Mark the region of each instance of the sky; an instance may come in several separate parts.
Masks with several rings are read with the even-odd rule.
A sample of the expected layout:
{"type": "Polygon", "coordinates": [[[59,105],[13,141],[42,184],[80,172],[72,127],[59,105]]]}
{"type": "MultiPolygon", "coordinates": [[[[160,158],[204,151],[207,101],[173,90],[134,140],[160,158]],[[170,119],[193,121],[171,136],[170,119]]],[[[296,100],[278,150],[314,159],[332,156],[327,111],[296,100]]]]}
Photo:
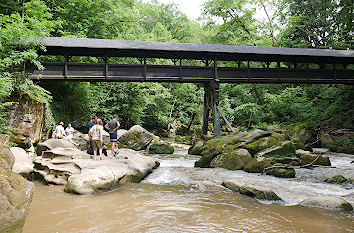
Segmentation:
{"type": "MultiPolygon", "coordinates": [[[[195,20],[196,19],[200,16],[201,12],[201,10],[203,3],[207,0],[158,0],[158,2],[166,4],[169,3],[174,3],[178,5],[179,5],[179,9],[184,13],[191,19],[195,20]]],[[[144,2],[149,2],[149,0],[144,0],[144,2]]]]}

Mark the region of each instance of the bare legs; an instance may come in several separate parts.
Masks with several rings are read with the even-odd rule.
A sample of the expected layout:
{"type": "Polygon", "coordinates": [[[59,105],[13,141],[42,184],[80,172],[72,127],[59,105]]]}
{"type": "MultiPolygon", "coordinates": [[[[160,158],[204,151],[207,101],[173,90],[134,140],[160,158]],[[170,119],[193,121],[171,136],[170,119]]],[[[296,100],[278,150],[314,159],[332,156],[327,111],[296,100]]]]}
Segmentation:
{"type": "Polygon", "coordinates": [[[111,149],[111,157],[112,157],[116,156],[114,154],[114,150],[116,143],[117,142],[112,142],[111,149]]]}
{"type": "MultiPolygon", "coordinates": [[[[102,148],[99,149],[100,160],[102,160],[102,148]]],[[[97,152],[96,151],[96,153],[97,153],[97,152]]]]}

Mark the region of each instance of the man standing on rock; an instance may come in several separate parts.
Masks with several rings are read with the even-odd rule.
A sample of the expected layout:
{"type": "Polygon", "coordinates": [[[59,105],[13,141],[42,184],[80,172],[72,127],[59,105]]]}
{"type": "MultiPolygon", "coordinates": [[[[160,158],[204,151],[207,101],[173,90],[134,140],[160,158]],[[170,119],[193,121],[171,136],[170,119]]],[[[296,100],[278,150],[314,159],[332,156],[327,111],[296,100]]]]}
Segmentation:
{"type": "Polygon", "coordinates": [[[117,142],[117,131],[120,126],[118,119],[118,117],[115,113],[113,116],[113,119],[106,124],[105,127],[108,131],[109,129],[110,139],[111,144],[112,142],[111,151],[111,156],[115,155],[114,154],[114,149],[117,142]]]}

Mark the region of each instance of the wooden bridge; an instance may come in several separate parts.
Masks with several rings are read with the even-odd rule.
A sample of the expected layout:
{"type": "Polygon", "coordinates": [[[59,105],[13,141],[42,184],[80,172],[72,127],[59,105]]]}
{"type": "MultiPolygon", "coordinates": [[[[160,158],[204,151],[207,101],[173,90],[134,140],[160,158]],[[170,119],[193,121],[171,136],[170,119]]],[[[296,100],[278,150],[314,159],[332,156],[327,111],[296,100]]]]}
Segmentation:
{"type": "Polygon", "coordinates": [[[45,67],[45,71],[40,71],[33,66],[26,69],[31,73],[30,78],[35,79],[37,75],[41,74],[41,81],[67,81],[108,82],[116,81],[121,82],[181,82],[204,83],[205,89],[203,123],[203,134],[206,134],[209,118],[209,112],[213,110],[215,135],[220,135],[220,125],[219,116],[224,116],[218,109],[219,83],[297,83],[318,84],[322,83],[333,84],[354,84],[354,51],[350,50],[309,49],[295,48],[260,47],[217,45],[132,41],[78,38],[52,38],[39,38],[40,42],[46,47],[46,51],[39,51],[40,55],[64,56],[64,62],[41,63],[45,67]],[[72,56],[84,56],[101,57],[104,63],[74,63],[69,61],[72,56]],[[136,58],[139,64],[113,64],[109,62],[109,58],[118,58],[136,58]],[[164,65],[148,64],[148,58],[168,59],[172,65],[164,65]],[[189,65],[191,61],[202,65],[189,65]]]}

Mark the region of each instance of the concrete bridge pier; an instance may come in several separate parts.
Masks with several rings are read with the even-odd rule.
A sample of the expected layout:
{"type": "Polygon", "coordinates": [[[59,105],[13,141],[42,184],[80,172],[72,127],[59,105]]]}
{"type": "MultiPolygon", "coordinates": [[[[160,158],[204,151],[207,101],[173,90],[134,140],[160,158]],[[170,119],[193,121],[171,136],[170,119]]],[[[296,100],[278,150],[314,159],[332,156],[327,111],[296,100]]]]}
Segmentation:
{"type": "Polygon", "coordinates": [[[217,107],[219,103],[219,84],[217,81],[213,80],[214,81],[206,82],[204,84],[204,101],[203,118],[202,133],[203,135],[207,135],[208,130],[208,126],[210,118],[210,112],[212,112],[212,116],[214,131],[214,135],[219,137],[221,132],[220,127],[220,118],[219,114],[217,110],[217,107]]]}

